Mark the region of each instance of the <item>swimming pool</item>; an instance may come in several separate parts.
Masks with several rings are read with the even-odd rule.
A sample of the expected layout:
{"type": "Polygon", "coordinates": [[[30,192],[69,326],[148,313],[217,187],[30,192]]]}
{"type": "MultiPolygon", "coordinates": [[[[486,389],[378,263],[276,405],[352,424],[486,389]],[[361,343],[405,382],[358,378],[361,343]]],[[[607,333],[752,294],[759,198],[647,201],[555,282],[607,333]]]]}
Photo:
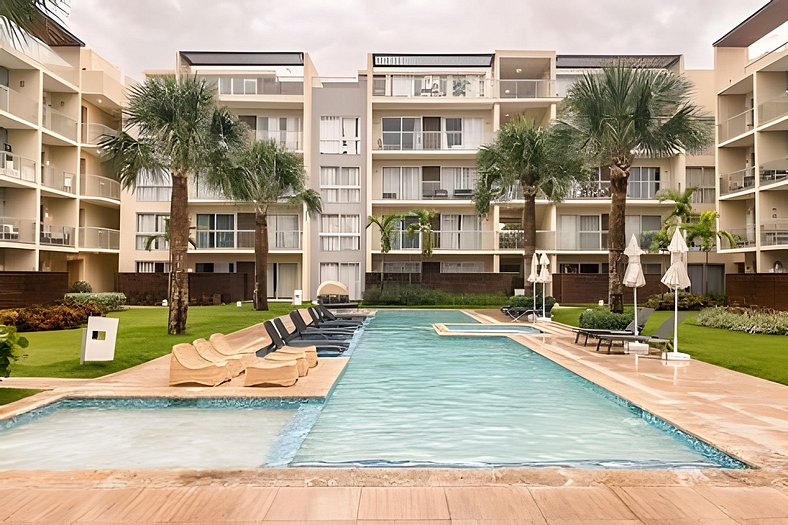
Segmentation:
{"type": "Polygon", "coordinates": [[[474,323],[473,319],[460,311],[380,311],[360,337],[352,358],[327,399],[210,398],[206,399],[139,398],[67,399],[0,422],[0,469],[229,468],[268,466],[427,466],[480,467],[502,465],[583,467],[594,468],[671,468],[710,467],[743,468],[743,464],[506,337],[446,337],[435,334],[433,323],[474,323]]]}
{"type": "Polygon", "coordinates": [[[532,326],[503,324],[455,324],[435,323],[434,325],[439,332],[443,331],[451,333],[464,334],[530,334],[541,333],[541,330],[532,326]]]}

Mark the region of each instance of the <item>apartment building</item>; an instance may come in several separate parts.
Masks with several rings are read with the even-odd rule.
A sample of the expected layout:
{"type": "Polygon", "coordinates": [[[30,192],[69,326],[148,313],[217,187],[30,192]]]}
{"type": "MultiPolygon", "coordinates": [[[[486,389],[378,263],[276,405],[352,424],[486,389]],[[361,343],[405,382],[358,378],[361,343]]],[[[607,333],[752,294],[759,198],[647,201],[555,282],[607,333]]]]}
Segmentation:
{"type": "Polygon", "coordinates": [[[84,43],[55,21],[41,14],[40,34],[30,37],[21,45],[12,41],[4,26],[0,25],[0,196],[0,271],[68,272],[68,281],[88,280],[96,291],[113,291],[119,256],[120,186],[98,159],[97,144],[100,137],[118,128],[124,102],[123,81],[119,70],[86,47],[84,43]]]}
{"type": "Polygon", "coordinates": [[[788,35],[785,21],[788,16],[788,2],[772,1],[714,43],[715,59],[715,87],[717,111],[716,176],[720,228],[736,234],[736,244],[724,243],[720,252],[734,255],[738,273],[783,273],[788,271],[788,51],[785,46],[788,35]]]}

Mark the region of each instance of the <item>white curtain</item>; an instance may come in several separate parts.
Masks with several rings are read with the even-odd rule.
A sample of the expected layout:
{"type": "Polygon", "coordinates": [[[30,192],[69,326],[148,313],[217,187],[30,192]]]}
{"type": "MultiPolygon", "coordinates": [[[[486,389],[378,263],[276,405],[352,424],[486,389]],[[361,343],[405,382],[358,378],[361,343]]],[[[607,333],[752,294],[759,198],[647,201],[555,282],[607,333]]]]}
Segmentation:
{"type": "Polygon", "coordinates": [[[625,215],[625,240],[627,244],[631,238],[633,234],[637,237],[641,234],[641,225],[640,216],[636,215],[625,215]]]}
{"type": "Polygon", "coordinates": [[[458,188],[457,182],[462,179],[462,172],[463,168],[457,167],[443,167],[441,170],[441,188],[448,191],[449,196],[453,195],[454,190],[458,188]]]}
{"type": "Polygon", "coordinates": [[[398,199],[400,198],[400,168],[392,167],[383,167],[383,198],[398,199]]]}
{"type": "Polygon", "coordinates": [[[483,119],[479,118],[463,118],[463,149],[474,149],[479,147],[482,143],[483,127],[483,119]]]}
{"type": "Polygon", "coordinates": [[[340,117],[326,116],[322,116],[320,123],[320,153],[335,154],[340,153],[340,146],[342,130],[340,117]]]}
{"type": "Polygon", "coordinates": [[[341,152],[349,154],[358,154],[359,147],[358,118],[342,118],[342,141],[341,152]]]}
{"type": "Polygon", "coordinates": [[[392,96],[409,96],[411,93],[412,81],[409,76],[394,75],[392,78],[392,96]]]}
{"type": "Polygon", "coordinates": [[[558,232],[558,249],[571,250],[577,249],[577,215],[559,215],[558,232]]]}
{"type": "Polygon", "coordinates": [[[454,214],[441,214],[441,223],[440,246],[441,249],[460,249],[460,234],[459,232],[461,224],[461,216],[454,214]]]}
{"type": "Polygon", "coordinates": [[[402,167],[402,192],[401,199],[408,200],[416,200],[420,199],[420,188],[421,184],[420,169],[417,167],[402,167]]]}

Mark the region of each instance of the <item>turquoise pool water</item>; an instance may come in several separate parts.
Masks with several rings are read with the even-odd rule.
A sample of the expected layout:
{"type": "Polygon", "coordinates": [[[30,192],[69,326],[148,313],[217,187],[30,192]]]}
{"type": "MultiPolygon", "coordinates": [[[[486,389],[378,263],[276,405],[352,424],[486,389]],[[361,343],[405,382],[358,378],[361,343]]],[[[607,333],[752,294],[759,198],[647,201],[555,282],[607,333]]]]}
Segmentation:
{"type": "Polygon", "coordinates": [[[526,334],[541,333],[540,329],[530,326],[517,325],[495,324],[458,325],[447,324],[445,327],[447,331],[454,333],[478,333],[501,334],[526,334]]]}
{"type": "Polygon", "coordinates": [[[446,337],[435,334],[431,323],[466,323],[474,321],[460,311],[381,311],[367,327],[344,374],[294,458],[292,465],[436,465],[461,466],[514,465],[559,465],[616,468],[663,468],[737,466],[730,458],[680,432],[509,339],[501,337],[446,337]]]}

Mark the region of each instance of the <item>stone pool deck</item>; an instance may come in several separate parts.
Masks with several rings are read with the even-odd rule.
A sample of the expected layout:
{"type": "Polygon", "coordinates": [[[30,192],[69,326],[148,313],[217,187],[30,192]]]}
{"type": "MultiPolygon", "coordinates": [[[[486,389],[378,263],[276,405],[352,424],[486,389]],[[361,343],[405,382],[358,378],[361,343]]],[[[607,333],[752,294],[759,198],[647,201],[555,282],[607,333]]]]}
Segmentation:
{"type": "MultiPolygon", "coordinates": [[[[594,352],[594,347],[575,345],[571,331],[555,323],[544,325],[544,334],[516,335],[512,338],[572,371],[654,413],[678,427],[709,442],[755,467],[747,470],[661,470],[647,471],[513,468],[499,469],[256,469],[217,471],[195,470],[163,471],[159,470],[50,472],[0,472],[0,523],[251,523],[378,524],[511,524],[530,523],[669,524],[788,523],[788,387],[693,360],[688,366],[673,367],[657,359],[594,352]]],[[[48,380],[44,378],[13,378],[1,384],[7,386],[52,389],[0,408],[0,419],[64,396],[262,396],[325,397],[348,359],[325,359],[294,387],[283,389],[249,389],[232,383],[216,388],[166,387],[167,357],[96,380],[48,380]]],[[[496,311],[476,311],[482,320],[501,321],[496,311]]]]}

